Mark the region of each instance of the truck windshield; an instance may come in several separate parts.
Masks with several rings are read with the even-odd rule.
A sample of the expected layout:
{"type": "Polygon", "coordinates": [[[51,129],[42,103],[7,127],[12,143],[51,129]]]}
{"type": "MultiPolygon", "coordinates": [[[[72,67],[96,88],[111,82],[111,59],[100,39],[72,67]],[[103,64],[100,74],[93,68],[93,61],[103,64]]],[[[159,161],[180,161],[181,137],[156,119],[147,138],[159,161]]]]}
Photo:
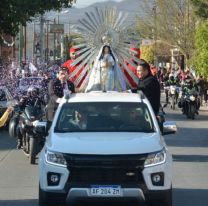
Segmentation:
{"type": "Polygon", "coordinates": [[[154,127],[152,119],[149,111],[147,106],[143,103],[115,102],[86,102],[84,103],[68,103],[64,104],[60,112],[56,125],[54,132],[62,133],[69,132],[146,132],[144,133],[154,132],[154,127]]]}

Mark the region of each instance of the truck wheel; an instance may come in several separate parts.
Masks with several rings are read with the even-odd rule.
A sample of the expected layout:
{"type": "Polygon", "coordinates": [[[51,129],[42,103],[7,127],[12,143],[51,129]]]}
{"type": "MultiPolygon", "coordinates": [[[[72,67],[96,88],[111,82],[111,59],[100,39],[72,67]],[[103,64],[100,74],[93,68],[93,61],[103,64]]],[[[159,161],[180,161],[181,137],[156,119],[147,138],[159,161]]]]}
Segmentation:
{"type": "Polygon", "coordinates": [[[172,203],[172,187],[170,190],[166,195],[166,196],[158,200],[149,201],[147,204],[147,206],[170,206],[174,205],[172,203]]]}
{"type": "Polygon", "coordinates": [[[59,205],[55,200],[54,202],[55,198],[54,200],[55,193],[49,193],[44,191],[40,188],[40,184],[39,187],[39,206],[57,206],[59,205]]]}

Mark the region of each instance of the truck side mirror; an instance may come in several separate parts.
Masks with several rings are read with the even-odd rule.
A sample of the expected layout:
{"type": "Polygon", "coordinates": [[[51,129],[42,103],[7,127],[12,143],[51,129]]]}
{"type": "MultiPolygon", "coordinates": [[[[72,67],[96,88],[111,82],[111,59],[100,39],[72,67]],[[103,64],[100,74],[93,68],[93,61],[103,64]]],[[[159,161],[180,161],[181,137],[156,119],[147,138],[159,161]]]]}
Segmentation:
{"type": "Polygon", "coordinates": [[[47,122],[38,122],[34,127],[34,131],[35,133],[43,136],[47,136],[48,134],[48,127],[47,122]]]}
{"type": "Polygon", "coordinates": [[[177,127],[175,122],[167,121],[163,123],[163,135],[173,134],[177,132],[177,127]]]}

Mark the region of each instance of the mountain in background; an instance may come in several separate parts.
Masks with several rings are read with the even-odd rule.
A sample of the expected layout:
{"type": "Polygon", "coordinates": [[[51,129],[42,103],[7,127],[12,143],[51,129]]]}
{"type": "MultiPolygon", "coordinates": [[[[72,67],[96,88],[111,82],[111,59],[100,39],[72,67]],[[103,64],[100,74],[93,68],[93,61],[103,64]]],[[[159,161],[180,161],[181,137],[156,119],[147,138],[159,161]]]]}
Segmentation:
{"type": "Polygon", "coordinates": [[[83,8],[76,8],[76,3],[75,6],[71,9],[70,9],[68,13],[59,15],[59,19],[60,23],[71,24],[77,24],[79,20],[85,17],[85,12],[89,12],[93,11],[95,7],[101,8],[110,7],[110,8],[115,7],[120,11],[124,12],[128,12],[129,15],[127,20],[127,24],[131,24],[135,22],[136,16],[137,14],[142,1],[143,0],[124,0],[121,2],[110,1],[102,2],[98,2],[91,5],[87,7],[83,8]]]}

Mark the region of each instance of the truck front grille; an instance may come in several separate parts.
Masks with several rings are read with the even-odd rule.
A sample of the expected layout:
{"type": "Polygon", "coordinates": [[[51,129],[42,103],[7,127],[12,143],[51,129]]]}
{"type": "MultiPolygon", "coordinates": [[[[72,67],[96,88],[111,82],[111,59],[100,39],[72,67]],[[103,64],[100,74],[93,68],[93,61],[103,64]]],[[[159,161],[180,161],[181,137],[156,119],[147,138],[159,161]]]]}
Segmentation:
{"type": "Polygon", "coordinates": [[[112,156],[84,155],[80,155],[76,156],[76,155],[71,156],[69,155],[65,155],[66,160],[68,165],[68,168],[70,173],[68,182],[69,184],[86,186],[87,187],[93,184],[106,184],[104,185],[113,184],[117,184],[130,187],[133,185],[137,185],[143,183],[142,171],[144,167],[144,162],[147,156],[146,154],[144,155],[120,155],[116,156],[110,155],[112,156]]]}

